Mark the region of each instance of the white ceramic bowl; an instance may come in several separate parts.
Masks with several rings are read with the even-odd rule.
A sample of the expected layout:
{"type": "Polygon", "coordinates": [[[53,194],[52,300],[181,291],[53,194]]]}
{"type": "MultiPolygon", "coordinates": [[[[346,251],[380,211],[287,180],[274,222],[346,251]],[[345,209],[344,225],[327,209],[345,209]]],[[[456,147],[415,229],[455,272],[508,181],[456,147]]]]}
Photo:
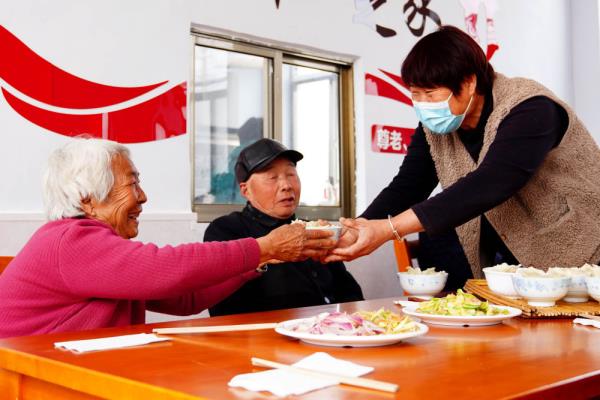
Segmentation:
{"type": "Polygon", "coordinates": [[[600,302],[600,276],[595,276],[591,277],[587,276],[589,277],[585,277],[585,281],[588,293],[591,297],[600,302]]]}
{"type": "Polygon", "coordinates": [[[402,289],[406,292],[411,295],[427,297],[431,297],[441,292],[443,289],[447,280],[448,274],[444,271],[440,271],[433,274],[412,274],[405,272],[399,272],[398,275],[402,289]]]}
{"type": "Polygon", "coordinates": [[[512,277],[516,273],[512,272],[506,272],[496,271],[492,269],[494,267],[486,267],[488,268],[483,268],[483,270],[488,286],[492,292],[505,296],[512,299],[516,299],[520,298],[514,287],[512,277]]]}
{"type": "Polygon", "coordinates": [[[566,302],[576,303],[587,302],[589,298],[588,292],[586,284],[586,275],[575,275],[571,277],[571,281],[566,295],[563,300],[566,302]]]}
{"type": "Polygon", "coordinates": [[[338,241],[341,233],[342,227],[338,225],[326,225],[324,226],[306,226],[305,229],[308,230],[322,230],[331,231],[335,234],[331,237],[336,241],[338,241]]]}
{"type": "Polygon", "coordinates": [[[554,306],[556,301],[561,299],[567,294],[571,278],[569,277],[551,277],[529,276],[525,276],[515,273],[512,278],[514,287],[517,293],[528,301],[531,306],[545,307],[554,306]]]}

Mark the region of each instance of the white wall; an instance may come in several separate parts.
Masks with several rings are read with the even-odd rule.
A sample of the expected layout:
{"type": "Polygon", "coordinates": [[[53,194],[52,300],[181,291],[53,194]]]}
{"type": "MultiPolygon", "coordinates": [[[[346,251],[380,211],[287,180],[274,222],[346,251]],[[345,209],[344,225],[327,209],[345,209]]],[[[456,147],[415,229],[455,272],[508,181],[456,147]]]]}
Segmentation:
{"type": "MultiPolygon", "coordinates": [[[[417,125],[411,108],[392,100],[364,95],[364,73],[371,73],[383,77],[378,68],[399,74],[401,62],[417,39],[409,33],[403,21],[402,1],[387,2],[372,16],[372,20],[397,30],[398,36],[383,39],[365,26],[352,23],[354,0],[281,0],[279,11],[272,0],[230,0],[217,2],[210,0],[119,0],[47,1],[0,2],[0,23],[49,61],[74,74],[96,82],[125,86],[144,85],[169,79],[171,86],[189,79],[192,58],[190,32],[191,24],[205,25],[301,47],[307,47],[355,57],[355,109],[357,148],[357,211],[361,212],[394,175],[402,161],[402,156],[372,153],[370,149],[370,127],[374,123],[408,127],[417,125]]],[[[541,81],[577,108],[588,127],[600,127],[596,96],[598,85],[598,1],[536,0],[500,0],[495,27],[501,47],[491,61],[497,70],[511,76],[527,76],[541,81]]],[[[43,223],[40,184],[42,170],[49,151],[69,139],[38,127],[17,115],[0,96],[0,121],[2,140],[0,148],[0,254],[14,255],[37,227],[43,223]]],[[[189,134],[157,142],[131,145],[134,160],[142,174],[142,184],[149,197],[142,220],[140,240],[174,244],[201,239],[206,225],[194,223],[191,211],[189,134]]],[[[383,297],[399,294],[399,286],[394,275],[395,263],[391,246],[387,245],[371,256],[348,264],[369,297],[383,297]]],[[[458,0],[430,2],[430,7],[441,16],[444,23],[464,27],[462,8],[458,0]]],[[[426,33],[436,27],[428,20],[426,33]]]]}
{"type": "Polygon", "coordinates": [[[597,0],[579,0],[572,3],[571,17],[572,25],[571,47],[572,55],[572,74],[574,89],[574,100],[573,104],[577,111],[578,115],[595,138],[600,144],[600,119],[599,115],[600,97],[598,90],[600,86],[600,32],[599,28],[600,8],[597,0]]]}

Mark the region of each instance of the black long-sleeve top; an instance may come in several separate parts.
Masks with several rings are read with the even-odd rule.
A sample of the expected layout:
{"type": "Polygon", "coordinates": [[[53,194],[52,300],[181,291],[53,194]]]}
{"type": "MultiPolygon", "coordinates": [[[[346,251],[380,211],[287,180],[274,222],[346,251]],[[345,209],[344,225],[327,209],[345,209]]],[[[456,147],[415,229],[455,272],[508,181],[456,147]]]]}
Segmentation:
{"type": "MultiPolygon", "coordinates": [[[[363,294],[359,285],[341,262],[325,264],[310,259],[303,261],[271,265],[261,276],[247,283],[223,301],[209,309],[210,315],[213,316],[291,308],[363,300],[363,294]]],[[[223,241],[251,237],[257,238],[266,235],[277,227],[290,223],[296,216],[285,219],[277,219],[263,213],[248,203],[241,212],[235,212],[217,219],[210,224],[205,232],[204,241],[223,241]]]]}
{"type": "MultiPolygon", "coordinates": [[[[434,235],[456,227],[478,216],[500,204],[512,196],[525,185],[541,164],[549,151],[560,143],[568,125],[568,116],[563,108],[546,96],[537,96],[524,101],[512,109],[500,124],[495,138],[479,167],[433,197],[427,199],[439,181],[421,123],[416,129],[403,162],[398,173],[387,187],[383,189],[361,216],[368,219],[385,218],[388,214],[395,215],[411,207],[428,234],[434,235]]],[[[483,143],[484,128],[493,109],[493,98],[490,91],[485,97],[482,114],[476,128],[471,130],[458,129],[459,137],[474,161],[477,162],[483,143]]],[[[497,259],[497,252],[505,262],[517,262],[486,218],[482,215],[481,238],[482,251],[493,259],[497,259]]]]}

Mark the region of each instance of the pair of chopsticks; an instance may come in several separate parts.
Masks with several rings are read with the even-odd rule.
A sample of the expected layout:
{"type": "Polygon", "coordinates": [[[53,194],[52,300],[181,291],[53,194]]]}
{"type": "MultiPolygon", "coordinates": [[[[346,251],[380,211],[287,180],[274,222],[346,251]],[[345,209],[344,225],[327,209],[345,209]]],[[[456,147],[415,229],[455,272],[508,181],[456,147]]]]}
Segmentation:
{"type": "Polygon", "coordinates": [[[156,328],[152,330],[153,333],[162,334],[180,334],[203,333],[231,332],[236,331],[258,330],[265,329],[274,329],[277,325],[277,323],[261,323],[259,324],[249,324],[227,325],[214,326],[196,327],[161,328],[156,328]]]}
{"type": "MultiPolygon", "coordinates": [[[[398,385],[391,383],[365,378],[347,376],[316,371],[305,369],[254,357],[251,357],[252,365],[257,366],[271,368],[282,369],[303,374],[309,376],[331,378],[343,384],[371,389],[389,392],[394,392],[398,391],[398,385]]],[[[263,323],[259,324],[249,324],[229,325],[197,327],[159,328],[153,329],[152,333],[163,334],[182,334],[205,333],[228,332],[267,329],[274,329],[278,323],[263,323]]]]}
{"type": "Polygon", "coordinates": [[[397,392],[399,388],[397,384],[365,378],[347,376],[318,371],[310,370],[259,358],[253,357],[251,359],[252,365],[262,367],[272,368],[286,370],[291,372],[300,373],[309,376],[324,378],[329,378],[337,381],[342,384],[359,387],[383,391],[392,393],[397,392]]]}

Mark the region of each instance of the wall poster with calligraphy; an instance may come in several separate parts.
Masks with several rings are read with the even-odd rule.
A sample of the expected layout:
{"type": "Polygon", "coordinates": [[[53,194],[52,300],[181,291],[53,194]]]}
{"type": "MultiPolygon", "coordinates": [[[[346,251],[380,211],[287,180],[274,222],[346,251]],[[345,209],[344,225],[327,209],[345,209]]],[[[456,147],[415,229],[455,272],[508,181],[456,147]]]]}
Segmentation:
{"type": "MultiPolygon", "coordinates": [[[[438,26],[442,26],[442,22],[438,14],[429,7],[430,0],[423,0],[419,1],[411,0],[406,0],[403,5],[402,9],[404,13],[405,21],[407,28],[414,36],[419,37],[423,35],[428,19],[432,21],[438,26]]],[[[394,29],[376,22],[375,12],[388,1],[386,0],[354,0],[355,12],[353,16],[353,23],[357,24],[361,24],[378,33],[381,37],[388,38],[396,36],[398,32],[394,29]]]]}

